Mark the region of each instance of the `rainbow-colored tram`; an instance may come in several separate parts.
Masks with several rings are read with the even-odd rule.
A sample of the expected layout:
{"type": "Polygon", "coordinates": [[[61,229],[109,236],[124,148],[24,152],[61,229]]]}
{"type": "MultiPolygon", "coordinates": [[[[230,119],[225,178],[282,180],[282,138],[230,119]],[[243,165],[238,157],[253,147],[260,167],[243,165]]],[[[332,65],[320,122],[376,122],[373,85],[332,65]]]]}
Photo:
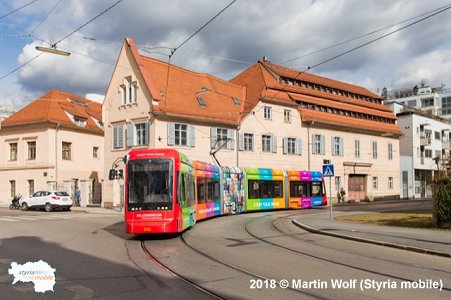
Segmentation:
{"type": "Polygon", "coordinates": [[[292,208],[296,209],[327,205],[327,200],[324,185],[324,180],[320,172],[300,171],[288,171],[257,168],[218,167],[204,162],[192,161],[185,155],[173,149],[143,149],[130,151],[125,160],[125,214],[126,232],[135,234],[170,233],[181,232],[193,226],[197,221],[225,214],[238,214],[244,212],[292,208]]]}

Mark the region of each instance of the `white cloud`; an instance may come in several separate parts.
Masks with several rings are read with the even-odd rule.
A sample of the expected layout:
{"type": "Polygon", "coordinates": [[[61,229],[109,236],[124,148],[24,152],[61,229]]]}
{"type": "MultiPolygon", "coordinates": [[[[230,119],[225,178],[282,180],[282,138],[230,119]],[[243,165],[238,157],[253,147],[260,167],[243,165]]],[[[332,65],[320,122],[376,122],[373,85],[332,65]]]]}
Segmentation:
{"type": "MultiPolygon", "coordinates": [[[[254,1],[238,1],[174,54],[171,62],[194,71],[210,73],[228,79],[247,68],[249,64],[216,58],[221,57],[255,63],[265,55],[274,63],[279,63],[407,19],[447,4],[442,0],[418,1],[397,0],[363,1],[356,0],[318,1],[300,0],[272,1],[268,0],[254,1]]],[[[43,55],[17,72],[17,81],[9,80],[0,81],[3,91],[8,91],[0,100],[0,106],[14,98],[24,102],[29,95],[39,96],[51,89],[58,89],[82,95],[89,93],[105,94],[124,36],[131,36],[138,45],[176,47],[226,5],[229,1],[178,0],[134,1],[130,0],[123,2],[58,45],[72,52],[71,57],[60,57],[47,54],[43,55]],[[82,38],[95,37],[95,41],[82,38]]],[[[313,69],[314,73],[361,85],[374,91],[383,87],[394,88],[413,84],[426,77],[432,82],[451,84],[450,52],[451,48],[451,24],[451,10],[313,69]]],[[[56,42],[109,6],[115,1],[92,1],[66,0],[61,3],[35,32],[36,36],[51,43],[56,42]]],[[[312,66],[394,29],[392,28],[368,37],[290,62],[289,66],[312,66]]],[[[56,3],[49,0],[43,0],[41,4],[30,7],[9,22],[22,26],[9,28],[22,28],[25,24],[31,31],[56,3]]],[[[35,41],[24,46],[21,53],[17,53],[19,65],[37,54],[34,47],[43,43],[35,41]]],[[[168,57],[153,55],[159,59],[166,61],[168,57]]]]}

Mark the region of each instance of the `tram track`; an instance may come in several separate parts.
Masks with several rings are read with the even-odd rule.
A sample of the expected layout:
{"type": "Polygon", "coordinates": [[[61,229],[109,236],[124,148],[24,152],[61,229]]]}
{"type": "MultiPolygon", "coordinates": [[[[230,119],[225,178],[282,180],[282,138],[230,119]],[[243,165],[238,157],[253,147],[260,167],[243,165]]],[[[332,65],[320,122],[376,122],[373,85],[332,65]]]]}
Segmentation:
{"type": "MultiPolygon", "coordinates": [[[[325,262],[361,271],[370,273],[376,275],[383,276],[389,278],[396,279],[402,281],[408,281],[413,282],[412,279],[394,275],[376,271],[366,268],[360,267],[346,263],[340,262],[334,260],[310,253],[302,251],[281,245],[273,242],[269,240],[258,236],[251,232],[248,227],[252,223],[258,220],[268,217],[268,215],[264,215],[248,222],[244,226],[245,231],[252,237],[260,241],[270,245],[276,247],[283,249],[292,253],[303,255],[312,258],[325,262]]],[[[292,217],[299,213],[293,213],[279,217],[272,221],[272,227],[277,231],[288,237],[292,238],[298,241],[301,239],[299,239],[287,234],[279,229],[275,224],[278,220],[292,217]]],[[[337,251],[337,249],[309,241],[309,243],[322,247],[328,248],[334,251],[337,251]]],[[[359,255],[365,257],[361,253],[342,250],[340,250],[341,252],[354,255],[359,255]]],[[[384,262],[391,263],[398,263],[400,262],[390,261],[368,256],[366,258],[377,259],[384,262]]],[[[451,288],[447,287],[443,287],[441,290],[451,292],[451,288]]],[[[448,273],[450,273],[442,270],[428,269],[424,270],[438,271],[448,273]]]]}
{"type": "Polygon", "coordinates": [[[197,289],[202,292],[216,299],[227,299],[214,292],[204,288],[188,278],[176,272],[167,266],[155,257],[147,247],[145,242],[143,239],[140,243],[141,248],[147,257],[157,265],[175,277],[181,280],[190,286],[197,289]]]}

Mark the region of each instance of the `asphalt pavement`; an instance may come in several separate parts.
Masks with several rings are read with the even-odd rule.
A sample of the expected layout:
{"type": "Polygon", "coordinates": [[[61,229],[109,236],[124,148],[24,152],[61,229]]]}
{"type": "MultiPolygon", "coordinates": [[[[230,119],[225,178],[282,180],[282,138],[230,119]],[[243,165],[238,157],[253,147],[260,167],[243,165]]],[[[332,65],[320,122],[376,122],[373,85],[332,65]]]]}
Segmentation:
{"type": "Polygon", "coordinates": [[[447,257],[451,257],[451,230],[427,229],[410,228],[390,226],[384,226],[337,221],[334,217],[346,215],[355,215],[361,213],[369,213],[367,212],[358,212],[354,211],[350,212],[337,211],[333,211],[331,220],[331,213],[325,210],[319,213],[303,215],[293,221],[294,224],[310,232],[320,234],[351,240],[401,249],[422,253],[447,257]]]}

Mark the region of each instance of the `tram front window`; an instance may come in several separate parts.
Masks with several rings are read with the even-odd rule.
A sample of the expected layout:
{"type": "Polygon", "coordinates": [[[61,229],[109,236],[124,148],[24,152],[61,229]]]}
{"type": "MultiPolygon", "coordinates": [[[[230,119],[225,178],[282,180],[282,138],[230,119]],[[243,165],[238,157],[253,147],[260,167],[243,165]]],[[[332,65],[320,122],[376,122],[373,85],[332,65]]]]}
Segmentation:
{"type": "Polygon", "coordinates": [[[172,160],[162,159],[148,159],[142,160],[130,161],[128,167],[128,195],[127,199],[128,203],[128,211],[151,210],[172,210],[173,200],[172,202],[173,179],[173,164],[172,160]]]}

